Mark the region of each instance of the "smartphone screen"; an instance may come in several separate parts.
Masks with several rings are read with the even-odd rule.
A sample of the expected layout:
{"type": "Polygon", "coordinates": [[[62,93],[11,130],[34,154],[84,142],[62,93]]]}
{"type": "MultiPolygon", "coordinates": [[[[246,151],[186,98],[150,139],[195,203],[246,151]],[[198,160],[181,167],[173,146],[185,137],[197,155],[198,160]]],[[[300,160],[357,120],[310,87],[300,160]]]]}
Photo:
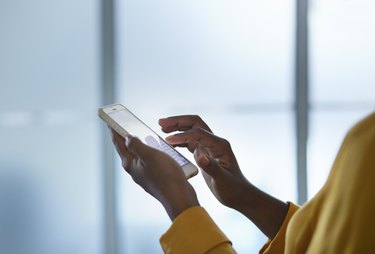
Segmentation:
{"type": "Polygon", "coordinates": [[[181,154],[168,144],[153,131],[131,113],[125,109],[109,112],[107,114],[130,134],[137,137],[144,143],[150,146],[168,154],[182,167],[190,162],[184,157],[181,154]]]}

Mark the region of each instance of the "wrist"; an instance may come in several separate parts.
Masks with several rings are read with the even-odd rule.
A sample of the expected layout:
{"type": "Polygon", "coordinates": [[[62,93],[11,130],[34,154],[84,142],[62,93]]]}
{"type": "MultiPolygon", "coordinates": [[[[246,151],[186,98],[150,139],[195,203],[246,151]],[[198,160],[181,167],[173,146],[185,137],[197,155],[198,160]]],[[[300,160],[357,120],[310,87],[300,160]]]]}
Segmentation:
{"type": "Polygon", "coordinates": [[[252,206],[254,202],[254,194],[255,186],[254,186],[248,181],[244,178],[233,186],[233,193],[231,193],[231,197],[226,200],[225,205],[240,212],[244,209],[246,208],[244,207],[252,206]]]}
{"type": "Polygon", "coordinates": [[[244,197],[241,204],[236,209],[252,221],[269,239],[273,239],[283,222],[288,210],[289,205],[288,204],[277,199],[262,191],[250,183],[245,192],[244,197]]]}
{"type": "Polygon", "coordinates": [[[192,207],[198,206],[200,205],[195,192],[191,185],[190,184],[185,188],[181,188],[181,187],[174,192],[168,194],[161,202],[169,216],[172,221],[174,221],[176,217],[186,210],[192,207]]]}

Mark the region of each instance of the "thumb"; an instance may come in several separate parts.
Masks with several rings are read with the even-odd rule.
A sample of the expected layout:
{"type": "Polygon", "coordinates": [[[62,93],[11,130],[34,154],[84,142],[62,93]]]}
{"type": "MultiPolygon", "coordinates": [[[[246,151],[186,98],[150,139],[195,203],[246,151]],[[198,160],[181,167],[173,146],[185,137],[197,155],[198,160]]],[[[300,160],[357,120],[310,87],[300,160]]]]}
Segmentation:
{"type": "Polygon", "coordinates": [[[130,135],[127,135],[125,139],[125,144],[128,150],[129,151],[138,157],[142,159],[142,158],[147,157],[152,150],[152,148],[145,144],[137,138],[130,135]]]}
{"type": "Polygon", "coordinates": [[[198,166],[203,170],[209,175],[214,178],[220,174],[224,173],[223,172],[223,168],[221,167],[220,166],[216,160],[211,157],[208,157],[208,156],[204,154],[199,154],[197,160],[198,166]]]}

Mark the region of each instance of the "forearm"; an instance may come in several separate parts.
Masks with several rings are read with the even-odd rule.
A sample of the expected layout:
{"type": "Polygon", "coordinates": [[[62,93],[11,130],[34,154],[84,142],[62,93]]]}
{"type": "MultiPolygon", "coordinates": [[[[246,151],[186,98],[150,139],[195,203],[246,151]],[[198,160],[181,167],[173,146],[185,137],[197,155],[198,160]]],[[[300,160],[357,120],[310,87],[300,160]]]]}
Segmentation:
{"type": "Polygon", "coordinates": [[[244,193],[241,200],[237,206],[233,208],[239,211],[254,223],[269,239],[273,239],[279,230],[287,214],[288,209],[289,205],[273,197],[257,188],[249,183],[244,186],[244,193]]]}

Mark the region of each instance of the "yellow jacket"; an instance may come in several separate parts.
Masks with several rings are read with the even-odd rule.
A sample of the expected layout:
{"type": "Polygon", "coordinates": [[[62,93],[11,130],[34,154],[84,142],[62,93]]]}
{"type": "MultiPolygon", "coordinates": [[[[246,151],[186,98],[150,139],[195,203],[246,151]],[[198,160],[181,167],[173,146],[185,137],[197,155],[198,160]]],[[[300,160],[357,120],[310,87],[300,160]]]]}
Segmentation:
{"type": "MultiPolygon", "coordinates": [[[[347,135],[342,145],[334,163],[329,176],[324,186],[316,196],[300,208],[292,203],[289,203],[289,209],[286,217],[276,236],[268,241],[259,252],[263,254],[284,253],[290,254],[313,253],[375,253],[375,113],[374,113],[354,126],[347,135]]],[[[214,254],[235,253],[229,240],[216,225],[202,207],[194,207],[185,211],[177,217],[168,231],[161,237],[160,242],[165,253],[188,254],[198,254],[203,253],[214,254]]]]}

